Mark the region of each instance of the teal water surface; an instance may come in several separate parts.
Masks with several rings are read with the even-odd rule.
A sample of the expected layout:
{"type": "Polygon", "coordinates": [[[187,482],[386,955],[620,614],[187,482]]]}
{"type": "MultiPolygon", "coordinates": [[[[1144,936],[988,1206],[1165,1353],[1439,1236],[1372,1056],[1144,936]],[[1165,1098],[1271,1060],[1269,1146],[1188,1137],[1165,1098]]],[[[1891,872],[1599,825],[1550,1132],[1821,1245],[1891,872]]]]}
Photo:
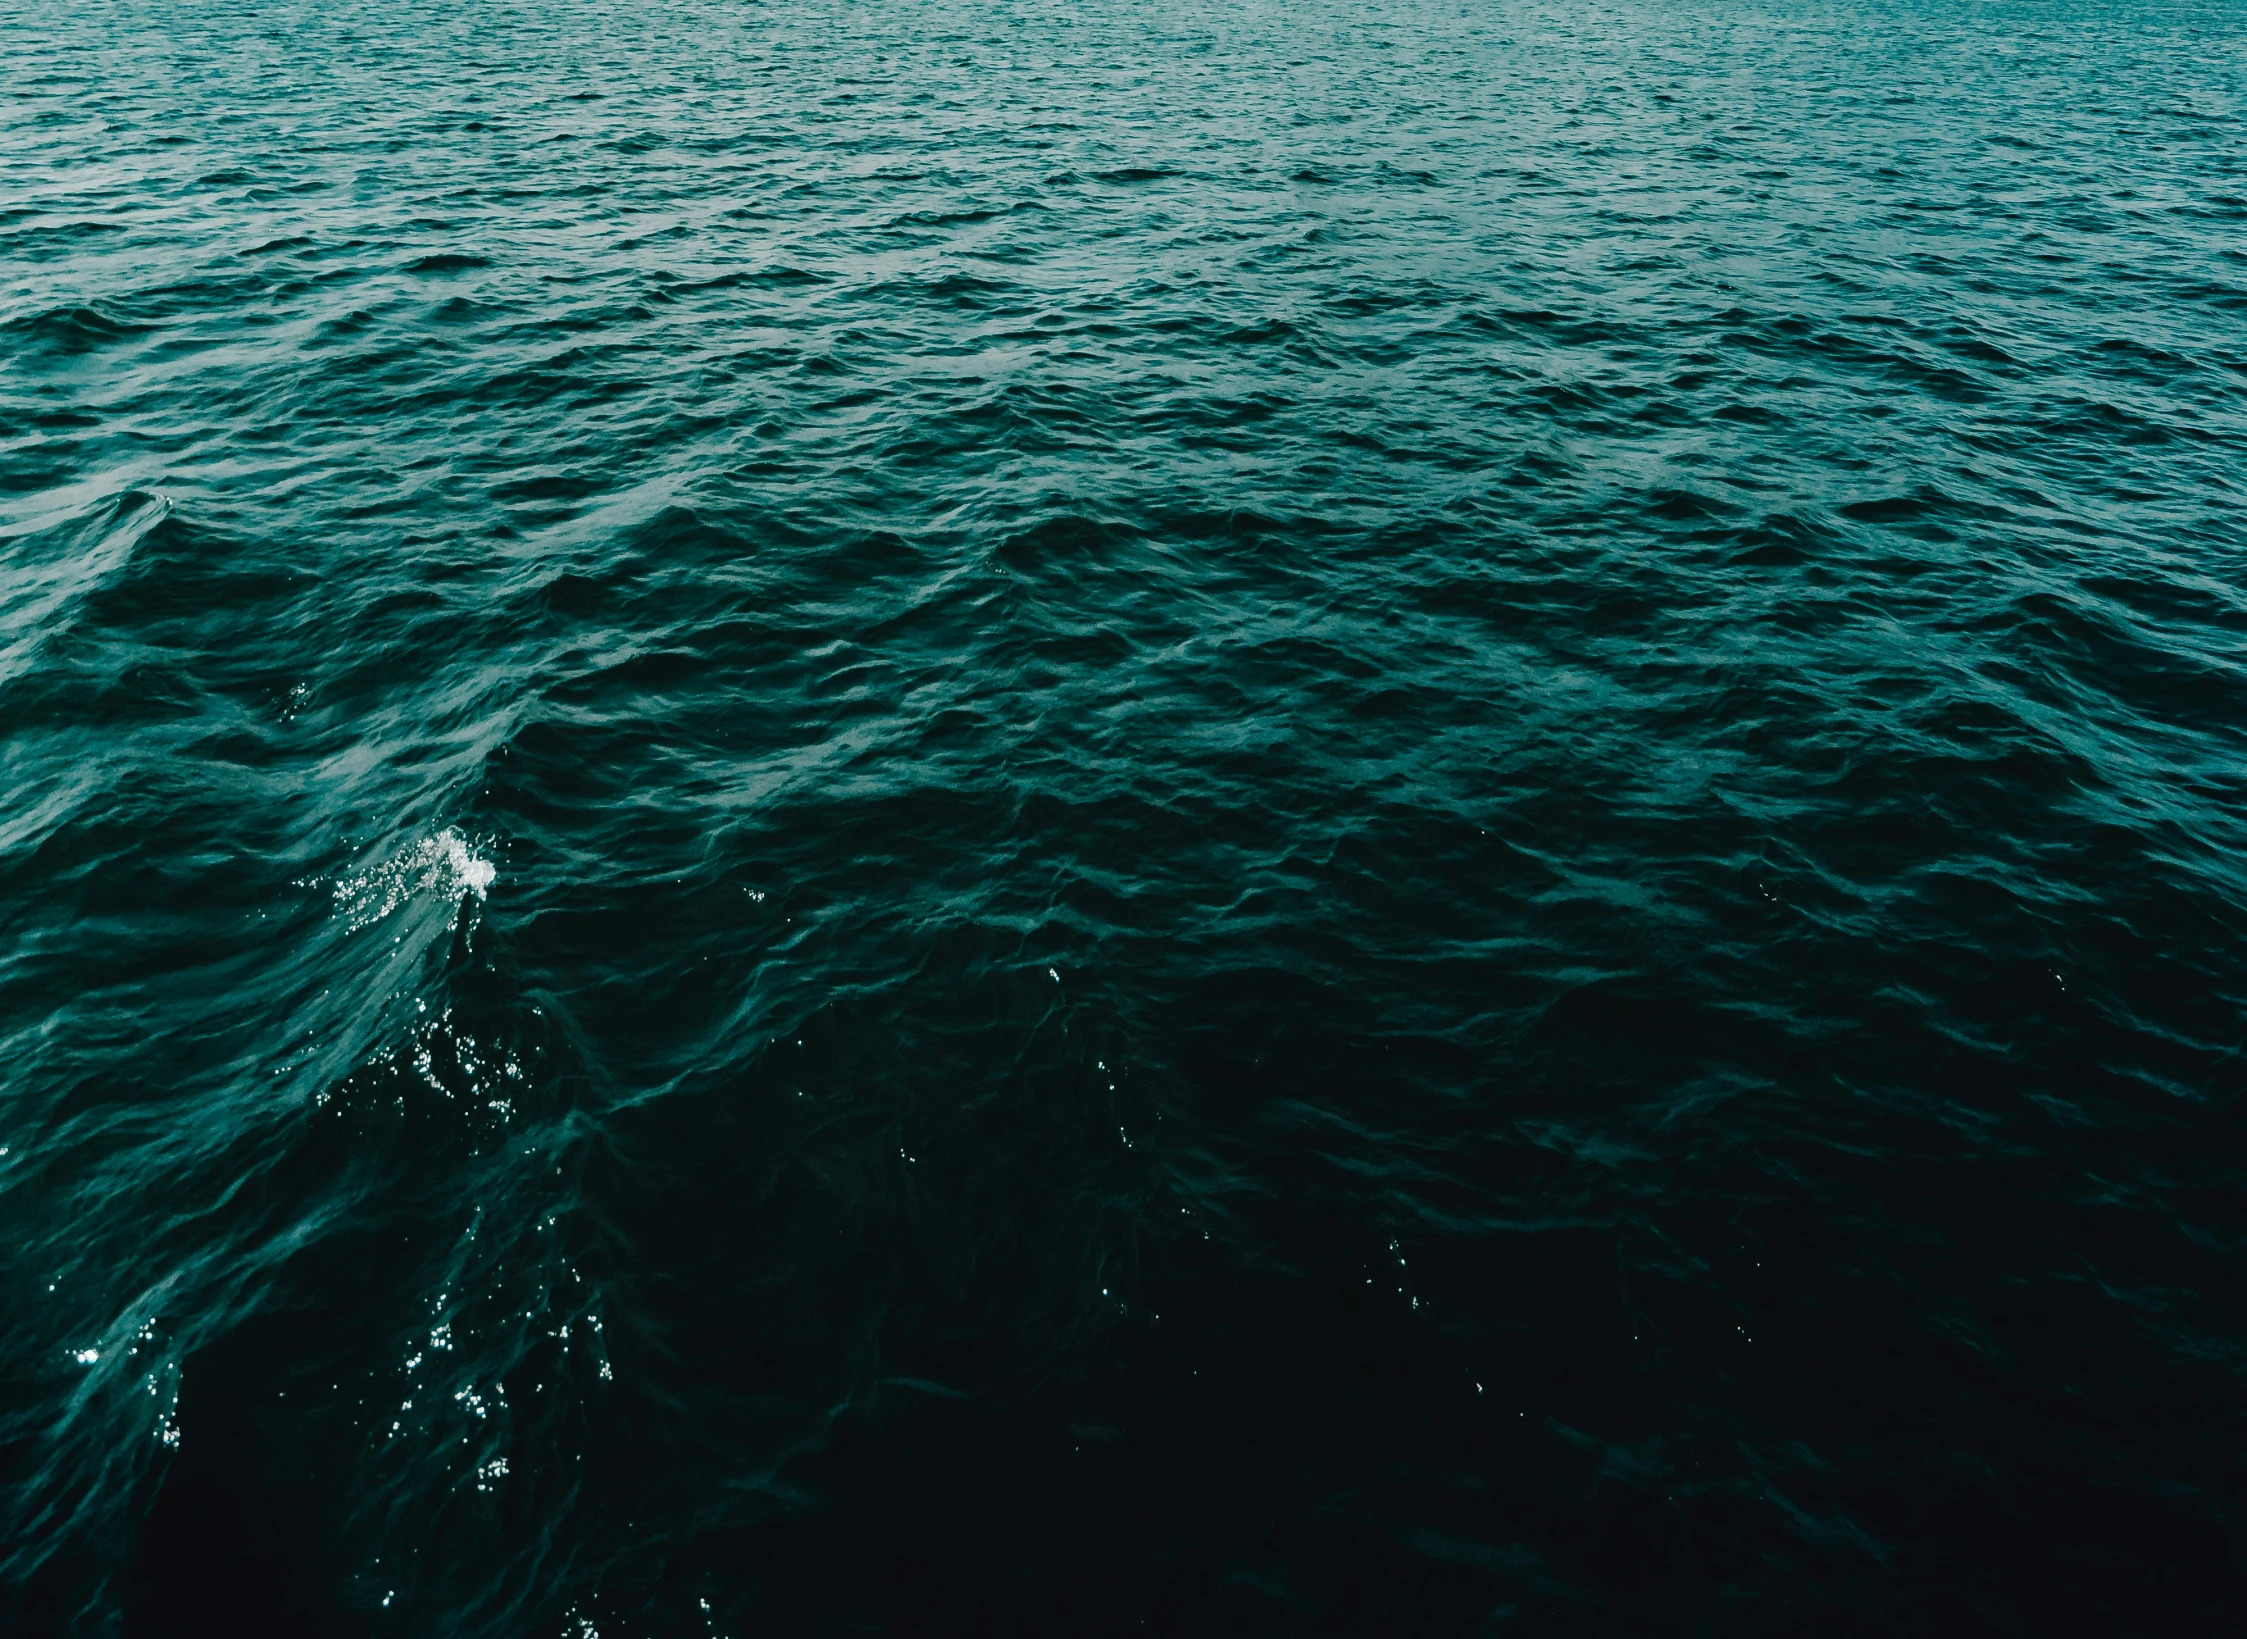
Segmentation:
{"type": "Polygon", "coordinates": [[[2247,15],[2225,5],[1585,3],[625,3],[31,4],[0,30],[0,1626],[21,1634],[1598,1633],[2187,1631],[2228,1608],[2247,1496],[2247,1022],[2247,15]]]}

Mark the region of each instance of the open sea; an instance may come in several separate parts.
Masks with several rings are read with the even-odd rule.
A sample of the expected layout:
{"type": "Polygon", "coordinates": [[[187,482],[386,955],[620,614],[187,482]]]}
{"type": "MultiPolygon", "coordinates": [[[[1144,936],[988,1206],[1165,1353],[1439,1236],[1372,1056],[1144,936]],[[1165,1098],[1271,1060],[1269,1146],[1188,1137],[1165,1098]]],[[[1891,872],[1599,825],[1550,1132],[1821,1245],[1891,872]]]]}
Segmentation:
{"type": "Polygon", "coordinates": [[[13,0],[0,11],[0,1631],[10,1635],[708,1639],[771,1635],[2196,1634],[2231,1630],[2247,1566],[2247,8],[2195,0],[336,0],[13,0]]]}

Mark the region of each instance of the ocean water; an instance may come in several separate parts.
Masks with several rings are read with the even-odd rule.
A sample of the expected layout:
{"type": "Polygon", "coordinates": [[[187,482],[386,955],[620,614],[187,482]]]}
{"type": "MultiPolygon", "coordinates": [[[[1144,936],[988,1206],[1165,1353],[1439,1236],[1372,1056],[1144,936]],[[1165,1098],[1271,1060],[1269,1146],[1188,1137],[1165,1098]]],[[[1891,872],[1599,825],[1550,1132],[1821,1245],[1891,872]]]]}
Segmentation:
{"type": "Polygon", "coordinates": [[[2221,1632],[2247,1537],[2247,14],[2228,4],[1482,0],[145,3],[24,3],[0,13],[0,1616],[8,1633],[526,1635],[2221,1632]]]}

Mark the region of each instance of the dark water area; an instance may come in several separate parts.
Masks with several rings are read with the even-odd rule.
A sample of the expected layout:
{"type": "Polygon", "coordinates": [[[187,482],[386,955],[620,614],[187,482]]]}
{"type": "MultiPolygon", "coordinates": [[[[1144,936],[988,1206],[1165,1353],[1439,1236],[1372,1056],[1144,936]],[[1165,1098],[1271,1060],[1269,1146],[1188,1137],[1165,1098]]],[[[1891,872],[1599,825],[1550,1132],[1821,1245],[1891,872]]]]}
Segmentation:
{"type": "Polygon", "coordinates": [[[422,1635],[2207,1632],[2237,1620],[2247,1471],[2247,13],[2201,4],[686,3],[34,4],[0,24],[0,1630],[16,1634],[422,1635]]]}

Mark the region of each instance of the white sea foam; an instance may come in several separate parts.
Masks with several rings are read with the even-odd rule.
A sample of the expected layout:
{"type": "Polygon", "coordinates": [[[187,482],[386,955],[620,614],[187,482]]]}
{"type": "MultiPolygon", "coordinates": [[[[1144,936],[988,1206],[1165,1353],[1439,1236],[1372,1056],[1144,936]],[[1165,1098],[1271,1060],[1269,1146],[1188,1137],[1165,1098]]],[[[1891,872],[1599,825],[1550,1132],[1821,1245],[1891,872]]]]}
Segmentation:
{"type": "Polygon", "coordinates": [[[426,894],[454,904],[470,893],[481,900],[496,877],[496,867],[477,853],[469,839],[450,827],[370,869],[341,878],[333,888],[336,905],[354,932],[384,918],[412,897],[426,894]]]}

